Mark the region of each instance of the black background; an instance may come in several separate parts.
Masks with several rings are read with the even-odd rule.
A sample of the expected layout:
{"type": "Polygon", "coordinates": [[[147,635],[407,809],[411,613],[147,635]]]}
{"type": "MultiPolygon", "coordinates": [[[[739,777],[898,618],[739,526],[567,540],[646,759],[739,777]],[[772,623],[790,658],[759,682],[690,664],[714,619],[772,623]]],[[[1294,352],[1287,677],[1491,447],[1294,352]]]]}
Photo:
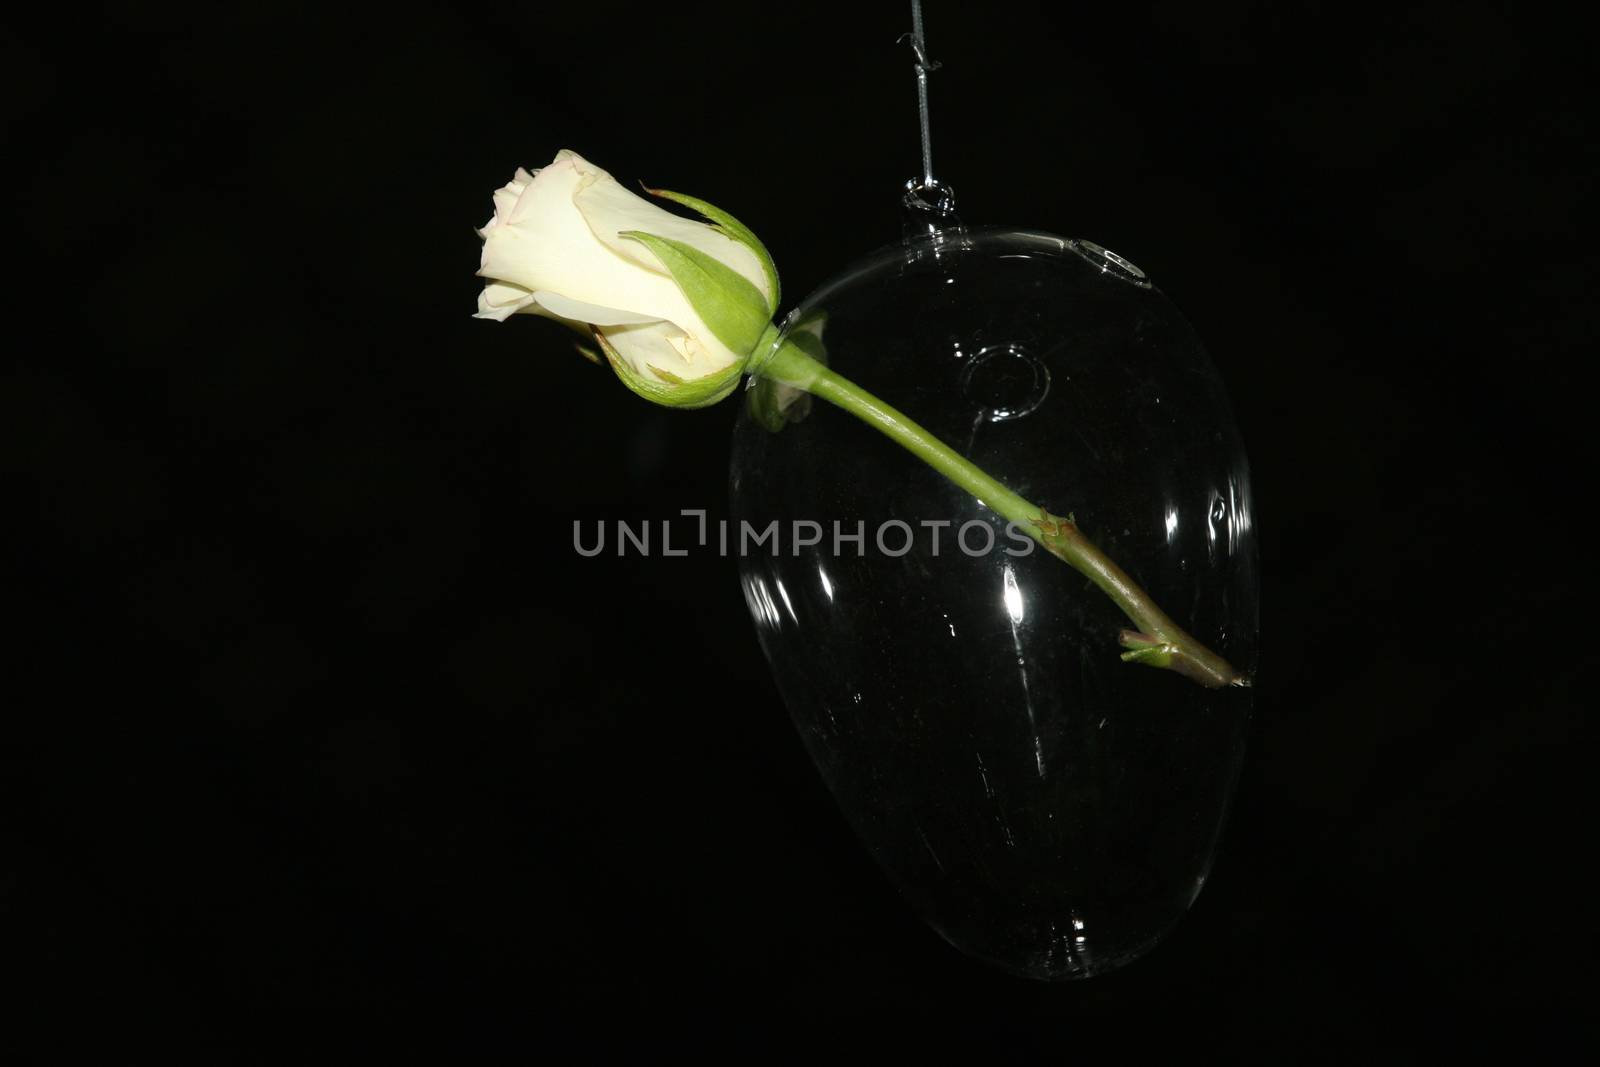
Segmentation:
{"type": "Polygon", "coordinates": [[[620,176],[698,193],[740,215],[774,251],[791,302],[860,254],[897,236],[897,190],[918,164],[905,5],[771,5],[732,13],[572,4],[348,9],[281,3],[193,9],[92,5],[2,34],[11,252],[21,254],[0,397],[9,558],[5,845],[0,956],[26,992],[7,1006],[55,1051],[107,1040],[128,1060],[201,1047],[223,1062],[332,1050],[506,1055],[696,1046],[925,1048],[1002,1060],[1155,1044],[1187,1057],[1426,1060],[1458,1047],[1554,1039],[1571,1023],[1592,925],[1579,859],[1591,849],[1578,688],[1591,651],[1574,593],[1590,570],[1582,520],[1594,311],[1577,214],[1587,193],[1585,67],[1571,27],[1487,5],[929,5],[936,163],[969,220],[1094,238],[1139,263],[1191,318],[1228,383],[1252,458],[1263,550],[1263,664],[1249,761],[1213,882],[1170,941],[1128,970],[1084,984],[1039,986],[992,973],[950,951],[909,913],[855,842],[805,759],[762,663],[729,560],[575,558],[570,520],[724,513],[731,403],[697,414],[652,409],[576,356],[551,323],[473,321],[478,239],[494,187],[570,146],[620,176]]]}

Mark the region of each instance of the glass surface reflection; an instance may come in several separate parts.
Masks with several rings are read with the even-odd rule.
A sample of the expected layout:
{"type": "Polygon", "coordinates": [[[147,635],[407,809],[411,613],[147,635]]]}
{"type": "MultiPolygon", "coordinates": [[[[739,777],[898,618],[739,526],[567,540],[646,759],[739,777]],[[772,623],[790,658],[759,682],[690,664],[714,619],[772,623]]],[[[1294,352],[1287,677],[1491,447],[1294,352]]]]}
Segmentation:
{"type": "MultiPolygon", "coordinates": [[[[1127,620],[1077,572],[1008,530],[987,508],[875,431],[826,402],[791,403],[779,430],[755,408],[763,384],[753,379],[735,430],[733,516],[755,526],[821,523],[820,544],[753,550],[739,559],[745,594],[773,674],[801,737],[851,826],[913,907],[956,947],[1022,975],[1051,978],[1098,974],[1141,955],[1181,918],[1206,878],[1243,751],[1252,695],[1248,689],[1205,689],[1175,674],[1120,662],[1117,636],[1127,620]],[[853,534],[861,522],[865,537],[835,545],[834,529],[853,534]]],[[[1092,244],[1015,231],[968,231],[926,255],[915,246],[889,249],[819,290],[788,321],[820,338],[827,363],[909,415],[1011,488],[1076,524],[1186,628],[1247,672],[1255,667],[1258,584],[1248,469],[1219,378],[1181,315],[1136,267],[1092,244]]]]}

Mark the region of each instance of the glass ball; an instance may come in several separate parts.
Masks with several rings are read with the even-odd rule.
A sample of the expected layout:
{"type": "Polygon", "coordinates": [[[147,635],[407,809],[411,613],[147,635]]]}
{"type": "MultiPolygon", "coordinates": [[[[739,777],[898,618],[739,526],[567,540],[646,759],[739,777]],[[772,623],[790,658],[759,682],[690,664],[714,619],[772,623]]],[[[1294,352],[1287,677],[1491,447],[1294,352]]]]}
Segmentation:
{"type": "MultiPolygon", "coordinates": [[[[741,582],[765,655],[800,737],[850,825],[911,906],[955,947],[1013,972],[1038,978],[1089,977],[1138,958],[1177,923],[1205,883],[1244,750],[1252,697],[1247,687],[1206,688],[1174,672],[1122,661],[1118,635],[1131,624],[1115,604],[1084,577],[864,419],[762,373],[759,362],[740,399],[731,470],[733,528],[777,535],[738,552],[741,582]]],[[[898,410],[1017,493],[1057,516],[1066,516],[1188,632],[1247,673],[1256,660],[1258,583],[1248,466],[1220,378],[1186,320],[1135,265],[1095,244],[1031,231],[963,228],[937,219],[823,284],[784,320],[782,336],[898,410]]]]}

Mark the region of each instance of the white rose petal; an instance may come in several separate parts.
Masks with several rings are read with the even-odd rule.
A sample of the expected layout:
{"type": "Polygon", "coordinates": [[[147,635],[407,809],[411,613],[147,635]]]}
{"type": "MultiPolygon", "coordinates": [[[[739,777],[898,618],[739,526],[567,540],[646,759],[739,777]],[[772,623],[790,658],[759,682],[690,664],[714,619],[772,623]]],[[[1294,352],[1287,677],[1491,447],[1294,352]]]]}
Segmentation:
{"type": "Polygon", "coordinates": [[[747,247],[702,223],[679,217],[641,198],[614,181],[594,181],[578,190],[575,203],[597,237],[615,252],[644,267],[661,272],[659,261],[640,243],[615,236],[620,232],[639,231],[688,244],[738,271],[764,295],[770,297],[765,274],[756,256],[747,247]]]}
{"type": "Polygon", "coordinates": [[[589,323],[596,326],[636,325],[661,321],[649,315],[586,303],[546,290],[540,290],[530,294],[539,306],[555,317],[589,323]]]}
{"type": "Polygon", "coordinates": [[[663,382],[652,366],[686,381],[724,370],[743,358],[718,341],[694,310],[675,281],[645,247],[618,234],[634,229],[691,245],[735,269],[765,294],[768,286],[760,263],[753,252],[706,224],[676,216],[639,197],[575,153],[563,150],[550,165],[532,173],[519,169],[512,180],[494,194],[494,215],[479,232],[484,241],[478,274],[490,280],[479,297],[478,317],[502,320],[517,312],[540,314],[599,327],[620,356],[642,375],[663,382]]]}
{"type": "MultiPolygon", "coordinates": [[[[669,323],[609,328],[600,331],[619,356],[635,367],[664,371],[682,380],[690,380],[708,373],[704,368],[709,357],[696,340],[669,323]]],[[[720,369],[728,364],[719,364],[716,369],[720,369]]]]}
{"type": "Polygon", "coordinates": [[[538,311],[538,306],[533,304],[533,294],[527,290],[520,287],[497,282],[490,282],[480,294],[478,300],[478,310],[475,317],[502,321],[519,311],[538,311]]]}

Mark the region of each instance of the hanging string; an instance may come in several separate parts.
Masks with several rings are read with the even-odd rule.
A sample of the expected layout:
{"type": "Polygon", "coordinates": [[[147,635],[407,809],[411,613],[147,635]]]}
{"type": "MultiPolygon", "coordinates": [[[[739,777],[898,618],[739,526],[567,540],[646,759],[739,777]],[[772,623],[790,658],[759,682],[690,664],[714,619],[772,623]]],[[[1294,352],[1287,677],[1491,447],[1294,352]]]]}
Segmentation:
{"type": "Polygon", "coordinates": [[[908,41],[914,56],[914,65],[917,82],[918,105],[922,160],[921,179],[914,178],[908,181],[906,187],[908,201],[921,208],[947,214],[953,209],[953,191],[933,176],[929,106],[928,75],[942,66],[939,62],[931,60],[928,54],[920,0],[911,0],[913,27],[911,33],[902,35],[899,41],[908,41]]]}
{"type": "Polygon", "coordinates": [[[928,55],[920,0],[911,0],[913,28],[911,34],[903,36],[902,41],[908,37],[915,58],[922,156],[923,184],[929,187],[936,186],[932,165],[928,83],[928,75],[942,65],[930,59],[928,55]]]}

